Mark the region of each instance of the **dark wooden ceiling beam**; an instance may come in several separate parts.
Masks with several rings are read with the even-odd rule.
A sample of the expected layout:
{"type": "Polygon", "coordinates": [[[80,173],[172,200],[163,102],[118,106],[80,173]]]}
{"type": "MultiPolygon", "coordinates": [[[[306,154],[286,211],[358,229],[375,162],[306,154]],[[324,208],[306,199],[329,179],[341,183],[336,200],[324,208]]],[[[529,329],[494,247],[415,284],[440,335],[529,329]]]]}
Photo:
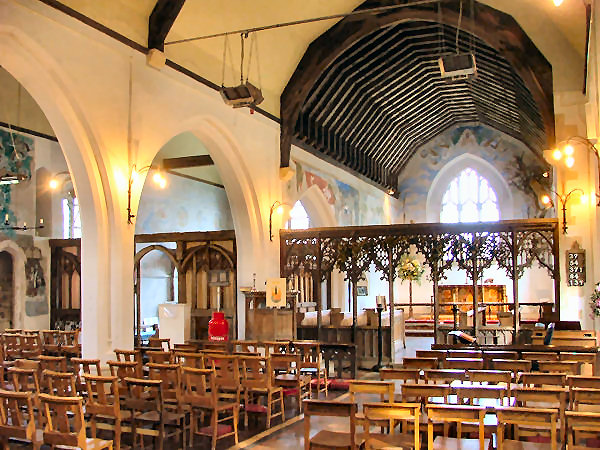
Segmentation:
{"type": "Polygon", "coordinates": [[[162,167],[166,170],[210,166],[214,165],[214,162],[210,156],[211,155],[195,155],[197,156],[192,156],[172,158],[167,158],[163,159],[162,163],[162,167]]]}
{"type": "Polygon", "coordinates": [[[157,1],[149,18],[148,35],[148,49],[157,49],[164,52],[164,42],[169,32],[184,4],[186,0],[157,0],[157,1]]]}

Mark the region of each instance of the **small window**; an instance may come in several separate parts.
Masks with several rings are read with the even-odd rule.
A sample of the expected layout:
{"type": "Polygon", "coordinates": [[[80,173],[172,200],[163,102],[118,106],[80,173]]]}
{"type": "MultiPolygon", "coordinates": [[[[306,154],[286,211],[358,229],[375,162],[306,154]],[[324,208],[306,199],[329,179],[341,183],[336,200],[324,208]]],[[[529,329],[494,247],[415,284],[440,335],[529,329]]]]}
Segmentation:
{"type": "Polygon", "coordinates": [[[497,198],[496,194],[486,178],[480,175],[473,168],[467,168],[451,181],[442,198],[442,205],[440,215],[440,222],[445,223],[470,222],[481,222],[498,221],[500,217],[497,198]]]}
{"type": "Polygon", "coordinates": [[[68,196],[62,199],[63,227],[63,236],[65,239],[72,238],[81,238],[81,225],[79,205],[77,197],[72,196],[68,196]]]}
{"type": "Polygon", "coordinates": [[[311,227],[310,220],[308,215],[300,200],[298,200],[290,211],[290,218],[287,223],[287,229],[307,229],[311,227]]]}

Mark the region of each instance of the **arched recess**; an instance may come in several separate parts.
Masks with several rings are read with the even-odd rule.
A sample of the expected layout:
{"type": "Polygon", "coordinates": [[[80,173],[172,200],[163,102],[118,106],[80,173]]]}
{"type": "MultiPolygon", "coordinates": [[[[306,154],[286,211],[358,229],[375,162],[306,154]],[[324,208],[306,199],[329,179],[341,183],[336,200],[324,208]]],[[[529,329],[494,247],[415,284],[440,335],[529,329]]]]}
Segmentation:
{"type": "Polygon", "coordinates": [[[13,282],[14,286],[13,309],[13,319],[12,317],[13,328],[25,328],[24,318],[25,306],[26,282],[25,268],[26,258],[25,254],[22,248],[16,244],[16,242],[7,239],[7,240],[0,241],[0,252],[4,251],[10,254],[13,259],[13,282]]]}
{"type": "MultiPolygon", "coordinates": [[[[258,279],[265,278],[268,270],[266,258],[258,258],[257,255],[266,254],[266,247],[268,240],[268,232],[265,226],[265,220],[260,209],[259,196],[250,172],[244,163],[244,157],[241,147],[225,126],[212,116],[200,115],[181,122],[169,137],[158,145],[152,157],[173,137],[185,132],[191,132],[200,140],[207,150],[218,170],[228,198],[236,236],[237,256],[237,286],[250,286],[252,282],[252,273],[256,274],[258,279]]],[[[245,335],[245,298],[238,289],[237,296],[238,337],[242,339],[245,335]]],[[[135,201],[139,203],[139,192],[135,201]]],[[[266,213],[268,218],[268,209],[266,213]]]]}
{"type": "MultiPolygon", "coordinates": [[[[119,306],[119,312],[126,311],[122,307],[122,299],[114,300],[116,282],[111,282],[110,252],[122,244],[111,231],[109,217],[114,216],[106,169],[101,164],[100,145],[85,117],[84,110],[76,101],[76,96],[67,87],[74,84],[58,62],[40,45],[28,36],[25,31],[0,21],[0,51],[2,55],[2,66],[26,89],[42,110],[57,137],[64,154],[78,197],[81,202],[82,238],[82,349],[84,356],[106,358],[113,346],[130,346],[133,341],[131,329],[121,326],[127,319],[126,314],[117,314],[111,319],[111,307],[119,306]],[[118,330],[118,336],[112,334],[113,329],[118,330]]],[[[0,17],[10,17],[9,6],[3,5],[0,11],[0,17]]]]}
{"type": "Polygon", "coordinates": [[[428,193],[426,205],[426,216],[428,222],[439,222],[442,198],[451,181],[461,172],[465,169],[470,167],[487,179],[490,185],[494,190],[498,199],[498,206],[500,210],[500,220],[513,219],[513,198],[512,193],[505,179],[495,167],[483,159],[470,153],[465,153],[451,160],[441,169],[432,182],[428,193]]]}
{"type": "MultiPolygon", "coordinates": [[[[377,14],[370,14],[347,16],[312,42],[294,71],[280,98],[281,135],[280,140],[280,167],[289,167],[291,148],[295,124],[304,103],[311,89],[317,82],[327,67],[333,63],[343,52],[362,38],[373,32],[389,26],[403,22],[416,21],[440,22],[453,27],[459,22],[459,0],[452,0],[431,4],[407,6],[377,14]],[[442,8],[438,13],[437,5],[442,8]]],[[[462,20],[461,28],[478,37],[497,50],[512,65],[531,93],[539,108],[544,124],[548,147],[553,147],[555,139],[552,68],[550,64],[512,16],[482,3],[476,2],[476,20],[462,20]]],[[[367,0],[354,11],[384,6],[390,6],[392,2],[385,0],[367,0]]],[[[326,129],[322,134],[327,135],[326,129]]]]}
{"type": "Polygon", "coordinates": [[[317,185],[312,185],[301,194],[297,201],[300,201],[304,207],[314,227],[333,227],[338,225],[331,207],[322,192],[317,185]]]}

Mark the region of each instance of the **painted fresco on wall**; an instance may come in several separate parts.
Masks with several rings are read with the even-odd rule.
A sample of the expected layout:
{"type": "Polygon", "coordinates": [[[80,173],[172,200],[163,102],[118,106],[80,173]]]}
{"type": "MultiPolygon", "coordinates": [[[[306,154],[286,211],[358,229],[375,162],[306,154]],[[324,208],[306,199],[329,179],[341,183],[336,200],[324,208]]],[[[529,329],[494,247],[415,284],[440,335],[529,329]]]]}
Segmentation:
{"type": "MultiPolygon", "coordinates": [[[[17,133],[11,132],[5,129],[0,129],[0,175],[7,172],[24,175],[29,180],[32,174],[34,151],[34,141],[30,138],[17,133]]],[[[10,223],[17,223],[16,212],[12,209],[11,199],[12,185],[2,185],[0,188],[0,217],[3,223],[7,218],[10,223]]],[[[15,233],[13,230],[7,230],[3,232],[10,237],[14,237],[15,233]]]]}
{"type": "MultiPolygon", "coordinates": [[[[299,196],[311,186],[316,185],[323,194],[328,203],[332,206],[339,226],[364,225],[361,209],[361,195],[357,189],[314,168],[295,161],[296,167],[296,189],[299,196]]],[[[370,220],[376,220],[376,218],[371,217],[370,220]]]]}
{"type": "Polygon", "coordinates": [[[541,174],[550,169],[540,160],[525,145],[502,133],[482,125],[477,126],[461,126],[450,129],[419,149],[408,163],[399,179],[399,185],[402,221],[426,222],[426,205],[428,194],[435,177],[444,166],[455,158],[464,154],[472,154],[481,158],[495,167],[511,189],[514,197],[514,216],[506,219],[545,217],[549,212],[539,205],[538,196],[534,188],[536,183],[550,183],[551,178],[544,179],[541,174]]]}
{"type": "Polygon", "coordinates": [[[27,316],[32,317],[43,315],[49,313],[47,298],[47,292],[44,272],[40,258],[28,258],[25,265],[26,283],[26,294],[25,311],[27,316]]]}

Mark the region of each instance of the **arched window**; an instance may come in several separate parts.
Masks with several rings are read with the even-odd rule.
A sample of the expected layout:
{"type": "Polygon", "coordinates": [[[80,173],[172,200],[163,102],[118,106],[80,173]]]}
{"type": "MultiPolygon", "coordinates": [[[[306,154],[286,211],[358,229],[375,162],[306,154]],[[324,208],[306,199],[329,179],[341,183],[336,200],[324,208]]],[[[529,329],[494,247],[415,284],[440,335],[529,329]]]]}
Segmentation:
{"type": "Polygon", "coordinates": [[[494,190],[490,185],[487,179],[471,168],[466,168],[455,178],[449,184],[442,198],[440,214],[440,222],[446,223],[467,222],[497,221],[500,219],[500,215],[497,196],[494,190]]]}
{"type": "Polygon", "coordinates": [[[305,209],[300,200],[298,200],[290,211],[290,217],[287,223],[287,229],[307,229],[311,226],[309,217],[305,209]]]}

